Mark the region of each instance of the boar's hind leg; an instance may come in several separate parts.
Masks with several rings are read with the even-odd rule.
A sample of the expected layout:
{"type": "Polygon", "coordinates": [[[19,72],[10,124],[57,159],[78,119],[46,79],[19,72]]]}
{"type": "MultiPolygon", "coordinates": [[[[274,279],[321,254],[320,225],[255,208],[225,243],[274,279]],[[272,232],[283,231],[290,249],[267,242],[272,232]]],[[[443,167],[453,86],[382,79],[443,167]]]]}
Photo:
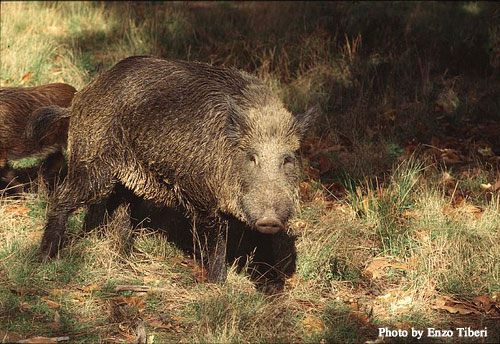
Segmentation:
{"type": "Polygon", "coordinates": [[[101,166],[93,165],[97,168],[70,168],[67,176],[63,182],[56,190],[50,201],[46,224],[40,250],[42,259],[54,257],[63,243],[64,235],[67,219],[70,213],[80,206],[87,205],[99,201],[108,195],[113,188],[114,182],[111,173],[101,166]]]}

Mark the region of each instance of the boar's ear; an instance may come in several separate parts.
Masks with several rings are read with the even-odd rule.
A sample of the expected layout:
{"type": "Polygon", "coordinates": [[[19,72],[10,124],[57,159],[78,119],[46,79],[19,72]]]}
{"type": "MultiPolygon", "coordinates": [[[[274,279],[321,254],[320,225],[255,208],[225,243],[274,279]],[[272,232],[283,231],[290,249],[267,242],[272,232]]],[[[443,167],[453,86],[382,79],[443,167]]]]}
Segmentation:
{"type": "Polygon", "coordinates": [[[244,114],[242,110],[231,98],[227,97],[226,99],[227,103],[227,110],[226,129],[228,137],[233,140],[239,142],[245,133],[248,132],[248,126],[247,119],[244,114]]]}
{"type": "Polygon", "coordinates": [[[298,128],[299,133],[301,140],[305,135],[308,130],[311,126],[319,117],[321,113],[321,109],[318,103],[312,107],[307,110],[303,113],[295,116],[295,121],[298,128]]]}

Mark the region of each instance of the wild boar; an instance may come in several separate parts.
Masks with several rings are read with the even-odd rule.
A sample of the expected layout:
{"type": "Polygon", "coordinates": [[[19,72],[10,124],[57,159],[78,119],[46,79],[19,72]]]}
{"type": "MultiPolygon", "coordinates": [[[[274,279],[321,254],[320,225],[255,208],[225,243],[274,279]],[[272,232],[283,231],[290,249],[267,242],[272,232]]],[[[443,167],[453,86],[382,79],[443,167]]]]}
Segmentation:
{"type": "Polygon", "coordinates": [[[66,144],[68,120],[64,119],[48,123],[40,123],[44,129],[37,134],[37,138],[28,138],[24,135],[27,124],[33,113],[36,109],[46,106],[55,105],[62,107],[68,107],[76,91],[72,86],[62,83],[55,83],[29,88],[7,87],[0,88],[0,168],[4,168],[8,160],[21,158],[37,154],[42,154],[55,151],[66,144]]]}
{"type": "Polygon", "coordinates": [[[47,220],[41,246],[41,258],[55,257],[62,243],[68,214],[80,206],[98,203],[104,199],[119,181],[137,195],[165,207],[180,209],[190,220],[206,252],[209,281],[222,282],[226,277],[226,235],[233,219],[245,224],[248,229],[271,235],[283,230],[288,219],[293,215],[298,203],[299,164],[296,155],[301,141],[318,111],[315,107],[298,116],[292,115],[270,89],[255,77],[241,71],[198,63],[164,59],[145,56],[133,56],[119,62],[76,94],[70,109],[53,107],[40,109],[38,119],[43,121],[43,115],[55,118],[69,116],[68,145],[68,175],[49,202],[47,220]]]}

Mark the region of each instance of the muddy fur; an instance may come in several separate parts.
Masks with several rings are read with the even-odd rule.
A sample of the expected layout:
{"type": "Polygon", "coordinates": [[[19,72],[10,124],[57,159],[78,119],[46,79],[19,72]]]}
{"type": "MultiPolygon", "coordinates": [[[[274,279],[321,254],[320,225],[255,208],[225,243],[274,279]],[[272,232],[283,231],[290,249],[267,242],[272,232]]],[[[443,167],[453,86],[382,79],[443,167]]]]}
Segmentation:
{"type": "MultiPolygon", "coordinates": [[[[206,250],[209,264],[209,280],[219,282],[225,280],[227,229],[236,219],[249,230],[254,230],[259,219],[271,217],[285,224],[293,214],[298,203],[299,167],[295,156],[307,128],[316,113],[316,108],[299,116],[294,116],[286,110],[280,100],[258,79],[237,70],[211,66],[207,64],[168,60],[136,55],[123,60],[92,82],[75,96],[70,111],[68,137],[68,175],[49,203],[48,216],[41,248],[42,258],[56,255],[62,242],[68,214],[79,206],[100,202],[109,195],[116,183],[120,182],[143,199],[153,201],[160,206],[178,209],[191,220],[192,226],[206,250]]],[[[38,110],[52,113],[54,118],[67,116],[67,110],[38,110]]],[[[270,235],[264,235],[260,240],[271,239],[270,235]]]]}
{"type": "Polygon", "coordinates": [[[0,88],[0,168],[4,168],[8,160],[13,159],[17,159],[38,154],[42,154],[58,150],[61,146],[66,144],[68,120],[64,119],[58,120],[44,127],[42,132],[37,133],[37,138],[31,138],[25,137],[25,129],[34,111],[41,107],[55,105],[62,107],[68,107],[76,91],[72,86],[61,83],[55,83],[29,88],[5,87],[0,88]]]}

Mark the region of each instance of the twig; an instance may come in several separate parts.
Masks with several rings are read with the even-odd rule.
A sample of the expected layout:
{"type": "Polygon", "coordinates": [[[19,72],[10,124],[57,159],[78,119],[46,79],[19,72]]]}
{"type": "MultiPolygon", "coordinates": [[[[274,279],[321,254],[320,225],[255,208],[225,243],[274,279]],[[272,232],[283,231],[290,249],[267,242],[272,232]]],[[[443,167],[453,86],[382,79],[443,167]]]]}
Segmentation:
{"type": "Polygon", "coordinates": [[[153,287],[145,285],[117,285],[113,288],[115,292],[126,291],[142,292],[155,291],[165,291],[168,289],[164,288],[161,288],[153,287]]]}
{"type": "MultiPolygon", "coordinates": [[[[66,341],[70,339],[70,337],[68,336],[64,336],[60,337],[54,337],[48,338],[40,337],[38,338],[43,338],[44,340],[48,340],[47,339],[55,342],[66,341]]],[[[30,342],[34,342],[32,341],[38,337],[33,337],[35,338],[30,338],[17,341],[16,343],[21,343],[30,342]]]]}

